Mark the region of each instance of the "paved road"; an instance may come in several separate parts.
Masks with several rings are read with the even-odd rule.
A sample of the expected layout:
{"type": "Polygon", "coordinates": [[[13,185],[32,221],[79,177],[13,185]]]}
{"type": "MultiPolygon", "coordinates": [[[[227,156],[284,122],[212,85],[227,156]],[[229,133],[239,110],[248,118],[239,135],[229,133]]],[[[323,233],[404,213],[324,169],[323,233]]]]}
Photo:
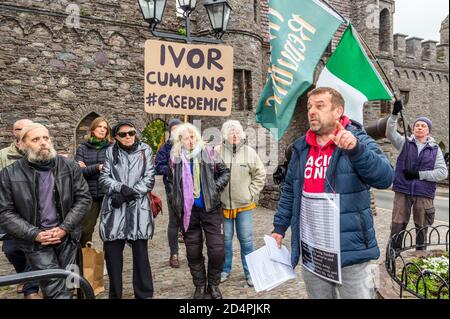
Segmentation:
{"type": "MultiPolygon", "coordinates": [[[[434,203],[436,210],[436,220],[437,220],[449,223],[449,198],[445,197],[437,196],[434,201],[434,203]]],[[[394,196],[394,192],[389,190],[374,190],[375,197],[376,201],[376,206],[385,209],[392,210],[394,196]]]]}
{"type": "MultiPolygon", "coordinates": [[[[184,244],[180,244],[180,256],[181,268],[173,269],[168,266],[169,254],[169,249],[167,241],[167,229],[168,217],[166,213],[157,218],[155,235],[149,243],[149,253],[155,288],[155,299],[166,299],[191,298],[194,290],[192,280],[187,263],[184,244]]],[[[234,253],[233,258],[233,271],[229,280],[220,285],[224,298],[266,299],[264,298],[299,299],[306,298],[306,293],[299,266],[295,270],[298,276],[296,280],[291,280],[268,292],[257,292],[246,285],[240,260],[239,245],[235,236],[233,246],[234,253]]],[[[381,251],[380,258],[373,262],[384,267],[385,248],[390,232],[391,211],[381,208],[377,208],[378,213],[374,218],[377,240],[381,251]]],[[[254,229],[255,249],[264,245],[263,236],[271,232],[274,212],[268,209],[257,207],[254,214],[254,229]]],[[[124,298],[133,298],[132,275],[132,260],[130,248],[126,247],[124,253],[124,269],[123,273],[124,287],[124,298]]],[[[0,299],[19,299],[24,297],[15,292],[15,286],[0,287],[0,299]]],[[[0,252],[0,276],[14,273],[14,269],[5,258],[4,254],[0,252]]],[[[164,189],[161,179],[158,175],[155,190],[155,194],[163,196],[164,211],[167,212],[164,189]]],[[[97,231],[94,235],[94,246],[101,249],[102,244],[97,231]]],[[[290,248],[290,229],[284,241],[290,248]]],[[[96,297],[102,299],[108,297],[107,291],[96,297]]],[[[108,276],[104,276],[106,289],[108,289],[108,276]]],[[[414,227],[411,223],[408,228],[414,227]]]]}

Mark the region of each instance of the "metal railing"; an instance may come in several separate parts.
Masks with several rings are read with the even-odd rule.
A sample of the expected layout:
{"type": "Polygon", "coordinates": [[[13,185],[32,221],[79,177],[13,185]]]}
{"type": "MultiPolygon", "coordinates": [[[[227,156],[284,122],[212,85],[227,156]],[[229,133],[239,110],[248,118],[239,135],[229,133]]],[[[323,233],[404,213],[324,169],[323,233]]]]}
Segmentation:
{"type": "Polygon", "coordinates": [[[421,228],[414,228],[402,231],[394,235],[387,243],[385,266],[387,271],[390,276],[400,287],[400,298],[403,298],[403,292],[406,291],[418,298],[423,299],[427,299],[430,297],[426,279],[433,278],[438,284],[437,295],[437,299],[441,299],[442,295],[445,290],[448,295],[449,289],[448,277],[447,280],[435,272],[423,269],[418,264],[411,260],[411,257],[406,257],[405,253],[414,250],[425,250],[429,247],[439,247],[442,252],[448,252],[449,248],[449,225],[444,225],[432,226],[428,225],[421,228]],[[415,284],[411,279],[412,275],[416,275],[417,277],[415,284]],[[419,292],[421,287],[423,294],[419,292]],[[419,238],[420,243],[416,241],[419,238]]]}
{"type": "Polygon", "coordinates": [[[11,275],[0,276],[0,286],[6,286],[16,284],[24,283],[30,281],[37,281],[41,280],[58,278],[65,279],[70,277],[79,284],[80,289],[77,289],[77,297],[79,298],[84,296],[84,299],[95,299],[94,291],[89,283],[86,279],[75,272],[72,272],[68,270],[58,269],[50,269],[46,270],[41,270],[25,272],[11,275]]]}

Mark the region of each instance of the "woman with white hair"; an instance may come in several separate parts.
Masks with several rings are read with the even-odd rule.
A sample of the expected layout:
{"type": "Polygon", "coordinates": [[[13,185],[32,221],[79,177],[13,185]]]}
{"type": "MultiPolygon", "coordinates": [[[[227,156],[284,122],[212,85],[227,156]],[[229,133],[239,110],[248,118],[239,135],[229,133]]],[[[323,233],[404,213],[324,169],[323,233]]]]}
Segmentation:
{"type": "Polygon", "coordinates": [[[206,293],[210,294],[212,299],[221,299],[222,295],[219,289],[221,271],[223,266],[224,258],[224,245],[222,231],[223,218],[219,193],[225,188],[229,179],[229,171],[214,150],[206,147],[196,127],[188,123],[179,126],[173,134],[173,146],[171,152],[171,163],[168,178],[169,197],[171,201],[172,209],[181,227],[185,243],[187,259],[195,287],[194,299],[203,299],[206,293]],[[208,270],[206,275],[205,263],[203,253],[203,233],[205,234],[208,260],[208,270]]]}
{"type": "Polygon", "coordinates": [[[223,141],[222,145],[216,146],[216,149],[223,159],[230,171],[230,181],[221,194],[221,199],[223,206],[224,218],[225,261],[221,276],[221,282],[225,281],[229,278],[232,267],[233,250],[232,245],[235,226],[240,246],[241,259],[244,271],[246,281],[249,286],[253,285],[245,258],[245,256],[253,251],[253,225],[252,220],[253,210],[256,206],[255,201],[263,188],[265,183],[266,172],[263,164],[260,158],[254,149],[244,144],[246,136],[244,131],[239,121],[233,120],[229,120],[223,124],[221,132],[222,132],[223,141]]]}

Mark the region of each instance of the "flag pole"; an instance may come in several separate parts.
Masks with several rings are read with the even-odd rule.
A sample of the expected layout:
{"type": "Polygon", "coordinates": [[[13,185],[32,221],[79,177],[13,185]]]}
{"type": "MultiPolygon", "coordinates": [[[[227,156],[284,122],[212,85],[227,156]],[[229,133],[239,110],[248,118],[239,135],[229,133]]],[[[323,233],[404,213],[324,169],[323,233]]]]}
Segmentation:
{"type": "MultiPolygon", "coordinates": [[[[389,86],[393,94],[395,99],[397,100],[393,86],[385,72],[383,68],[376,57],[373,52],[362,37],[360,36],[358,32],[356,32],[358,38],[375,61],[379,67],[388,83],[389,86]]],[[[330,4],[326,1],[324,0],[320,1],[326,5],[343,19],[349,26],[350,22],[350,21],[345,17],[336,9],[330,4]]]]}
{"type": "MultiPolygon", "coordinates": [[[[365,41],[359,34],[355,29],[355,31],[359,39],[371,56],[377,64],[379,68],[382,72],[387,82],[390,87],[395,100],[395,101],[399,101],[395,93],[395,91],[392,84],[384,70],[378,59],[370,48],[365,41]]],[[[400,117],[403,125],[405,142],[405,146],[407,149],[408,145],[408,139],[406,123],[402,111],[400,111],[400,117]]],[[[406,152],[406,163],[409,163],[408,158],[408,152],[406,152]]]]}
{"type": "Polygon", "coordinates": [[[345,21],[347,22],[347,25],[349,23],[348,19],[345,17],[337,10],[330,4],[326,1],[325,0],[321,0],[321,2],[325,4],[327,6],[338,15],[345,21]]]}
{"type": "Polygon", "coordinates": [[[396,100],[397,100],[397,96],[396,96],[394,88],[389,78],[385,72],[384,69],[380,63],[378,59],[370,48],[365,41],[356,30],[355,30],[359,40],[360,40],[364,47],[370,54],[371,57],[373,61],[375,61],[381,71],[389,86],[395,99],[396,100]]]}
{"type": "MultiPolygon", "coordinates": [[[[393,94],[395,100],[397,101],[398,99],[395,93],[395,91],[391,82],[389,78],[385,72],[384,69],[380,63],[378,59],[370,48],[365,41],[356,30],[355,30],[359,40],[360,40],[364,47],[369,53],[371,57],[376,63],[383,74],[393,94]]],[[[400,111],[400,115],[403,126],[405,139],[405,142],[407,142],[407,133],[406,122],[403,115],[402,111],[400,111]]]]}

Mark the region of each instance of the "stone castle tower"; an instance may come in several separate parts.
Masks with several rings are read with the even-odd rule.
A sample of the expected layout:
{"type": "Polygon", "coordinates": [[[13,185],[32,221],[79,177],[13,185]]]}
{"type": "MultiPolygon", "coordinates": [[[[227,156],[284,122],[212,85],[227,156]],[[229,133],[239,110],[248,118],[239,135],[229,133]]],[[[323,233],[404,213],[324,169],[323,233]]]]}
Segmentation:
{"type": "Polygon", "coordinates": [[[440,32],[440,43],[443,44],[449,44],[449,16],[447,16],[445,20],[442,22],[440,32]]]}

